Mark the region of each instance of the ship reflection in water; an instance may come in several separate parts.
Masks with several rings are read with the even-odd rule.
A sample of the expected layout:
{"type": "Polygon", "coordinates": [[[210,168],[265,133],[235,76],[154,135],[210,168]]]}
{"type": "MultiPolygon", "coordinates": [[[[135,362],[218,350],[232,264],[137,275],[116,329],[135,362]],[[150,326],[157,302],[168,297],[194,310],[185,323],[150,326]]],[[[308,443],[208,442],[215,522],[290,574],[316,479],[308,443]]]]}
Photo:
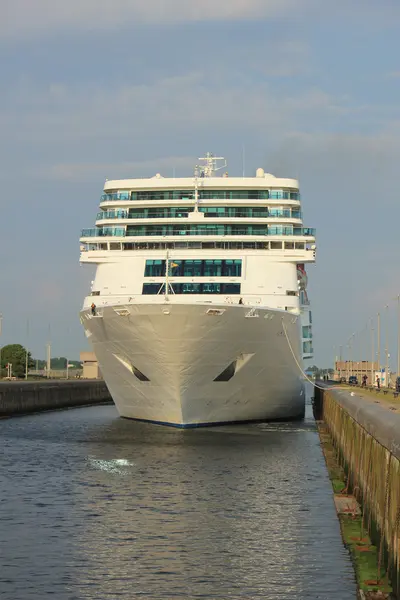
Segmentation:
{"type": "Polygon", "coordinates": [[[0,592],[6,597],[15,600],[41,599],[51,592],[58,600],[106,598],[182,599],[203,598],[237,599],[242,598],[351,600],[357,595],[351,562],[342,544],[328,479],[315,428],[311,418],[301,424],[247,425],[185,431],[166,428],[119,419],[113,406],[105,406],[21,418],[2,422],[3,448],[0,476],[3,492],[0,507],[0,533],[4,546],[0,584],[0,592]]]}

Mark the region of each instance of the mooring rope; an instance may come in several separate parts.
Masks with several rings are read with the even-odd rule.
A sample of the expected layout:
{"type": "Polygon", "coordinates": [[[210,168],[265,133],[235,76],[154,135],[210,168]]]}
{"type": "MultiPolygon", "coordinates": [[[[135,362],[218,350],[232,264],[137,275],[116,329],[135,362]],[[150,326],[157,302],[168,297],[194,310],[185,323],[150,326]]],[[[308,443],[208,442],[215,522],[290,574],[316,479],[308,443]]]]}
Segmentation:
{"type": "Polygon", "coordinates": [[[292,355],[296,364],[303,376],[310,384],[319,389],[324,390],[331,390],[338,388],[335,386],[330,387],[328,386],[320,386],[314,381],[310,379],[304,371],[298,360],[296,355],[294,351],[287,332],[283,316],[282,319],[282,325],[284,333],[292,355]]]}

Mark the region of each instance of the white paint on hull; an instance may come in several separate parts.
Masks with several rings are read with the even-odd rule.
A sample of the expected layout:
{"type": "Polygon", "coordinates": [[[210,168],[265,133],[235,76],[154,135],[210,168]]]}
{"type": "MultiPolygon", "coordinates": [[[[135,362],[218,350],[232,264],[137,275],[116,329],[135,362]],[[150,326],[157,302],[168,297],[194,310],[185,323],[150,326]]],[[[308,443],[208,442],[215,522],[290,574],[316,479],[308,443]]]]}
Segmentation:
{"type": "Polygon", "coordinates": [[[292,345],[300,358],[300,319],[291,313],[272,309],[255,309],[259,317],[248,317],[250,310],[249,306],[233,305],[212,305],[213,310],[220,308],[222,314],[210,316],[210,304],[137,304],[127,305],[122,317],[110,306],[102,310],[102,317],[92,318],[89,311],[85,310],[81,313],[84,326],[97,357],[104,377],[117,408],[121,416],[158,422],[179,426],[194,426],[204,424],[258,420],[288,419],[303,415],[305,400],[301,376],[289,348],[282,326],[283,318],[292,345]],[[235,360],[239,360],[237,372],[231,380],[226,382],[214,382],[215,378],[235,360]],[[135,374],[135,368],[150,380],[141,382],[135,374]]]}

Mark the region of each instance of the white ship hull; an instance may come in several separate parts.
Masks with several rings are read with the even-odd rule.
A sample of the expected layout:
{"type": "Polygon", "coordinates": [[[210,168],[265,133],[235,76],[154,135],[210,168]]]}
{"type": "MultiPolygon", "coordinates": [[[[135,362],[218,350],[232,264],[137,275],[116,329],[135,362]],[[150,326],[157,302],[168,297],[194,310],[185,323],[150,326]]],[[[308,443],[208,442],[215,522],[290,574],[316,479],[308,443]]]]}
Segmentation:
{"type": "Polygon", "coordinates": [[[300,418],[304,415],[305,397],[301,374],[291,350],[300,362],[300,317],[284,311],[238,305],[216,304],[163,303],[135,304],[102,308],[94,318],[88,309],[81,312],[81,319],[99,362],[100,368],[119,413],[123,417],[160,423],[181,427],[191,427],[222,423],[300,418]],[[228,381],[214,381],[230,366],[223,377],[228,381]]]}

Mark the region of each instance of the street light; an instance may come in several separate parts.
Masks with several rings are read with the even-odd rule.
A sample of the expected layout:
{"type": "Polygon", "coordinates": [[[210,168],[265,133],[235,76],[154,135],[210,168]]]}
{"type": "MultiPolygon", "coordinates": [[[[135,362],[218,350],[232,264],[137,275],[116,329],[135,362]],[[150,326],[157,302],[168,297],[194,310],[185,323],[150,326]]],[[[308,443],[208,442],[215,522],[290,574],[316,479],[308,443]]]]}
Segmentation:
{"type": "Polygon", "coordinates": [[[371,385],[374,385],[374,381],[375,377],[374,372],[375,352],[374,343],[374,322],[372,318],[371,320],[371,385]]]}
{"type": "MultiPolygon", "coordinates": [[[[2,362],[1,351],[2,350],[1,343],[1,339],[0,341],[0,379],[2,379],[2,362]]],[[[1,312],[0,315],[0,336],[1,338],[2,330],[2,324],[3,316],[1,312]]]]}
{"type": "Polygon", "coordinates": [[[397,345],[397,377],[399,377],[400,375],[400,293],[397,297],[398,307],[398,313],[397,318],[398,316],[398,320],[397,345]]]}
{"type": "Polygon", "coordinates": [[[377,316],[377,349],[378,347],[377,356],[377,369],[379,372],[379,377],[381,376],[380,373],[381,373],[380,358],[381,341],[380,328],[380,313],[378,313],[377,316]]]}
{"type": "Polygon", "coordinates": [[[385,365],[386,387],[388,387],[388,378],[389,364],[389,360],[388,339],[388,334],[389,314],[388,310],[390,305],[386,305],[385,308],[386,317],[385,322],[385,352],[386,358],[385,365]]]}

